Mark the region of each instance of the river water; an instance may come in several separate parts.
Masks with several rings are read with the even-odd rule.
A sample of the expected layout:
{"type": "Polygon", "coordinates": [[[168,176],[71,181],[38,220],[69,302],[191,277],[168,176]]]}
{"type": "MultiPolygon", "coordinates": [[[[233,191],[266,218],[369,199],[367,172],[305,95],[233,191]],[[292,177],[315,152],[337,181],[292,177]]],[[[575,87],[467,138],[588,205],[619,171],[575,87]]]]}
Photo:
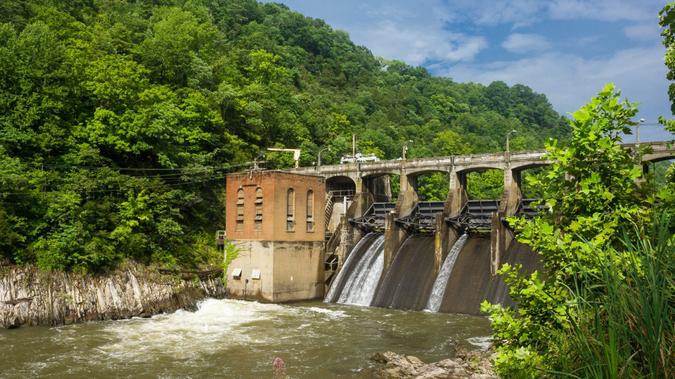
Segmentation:
{"type": "Polygon", "coordinates": [[[208,299],[200,303],[196,311],[180,311],[144,319],[98,322],[56,327],[24,327],[12,330],[0,330],[0,377],[15,378],[37,377],[64,378],[146,377],[151,378],[268,378],[272,377],[272,360],[278,356],[285,360],[287,376],[293,378],[324,378],[345,377],[368,378],[373,376],[373,363],[368,360],[374,353],[388,350],[417,356],[426,362],[451,357],[457,347],[479,349],[484,347],[490,331],[488,319],[472,316],[410,311],[309,302],[284,305],[228,300],[208,299]]]}

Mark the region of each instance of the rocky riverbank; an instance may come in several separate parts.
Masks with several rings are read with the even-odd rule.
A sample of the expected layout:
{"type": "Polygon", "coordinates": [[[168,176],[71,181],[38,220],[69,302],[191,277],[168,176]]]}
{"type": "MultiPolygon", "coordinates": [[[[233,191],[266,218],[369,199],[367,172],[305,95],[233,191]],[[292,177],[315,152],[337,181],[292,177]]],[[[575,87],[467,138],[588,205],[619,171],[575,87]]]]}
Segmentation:
{"type": "Polygon", "coordinates": [[[425,363],[416,357],[402,355],[391,352],[377,353],[371,359],[379,364],[379,366],[376,371],[376,375],[385,379],[406,379],[410,378],[421,379],[489,379],[498,378],[492,368],[492,357],[491,353],[470,351],[459,351],[454,358],[445,359],[434,363],[425,363]]]}
{"type": "Polygon", "coordinates": [[[167,272],[137,264],[131,264],[110,273],[99,275],[90,275],[61,272],[45,272],[29,266],[0,265],[0,327],[11,328],[23,325],[58,325],[97,320],[121,319],[138,316],[145,317],[159,313],[194,307],[198,301],[206,297],[225,297],[225,288],[217,272],[212,272],[208,275],[193,273],[167,272]]]}

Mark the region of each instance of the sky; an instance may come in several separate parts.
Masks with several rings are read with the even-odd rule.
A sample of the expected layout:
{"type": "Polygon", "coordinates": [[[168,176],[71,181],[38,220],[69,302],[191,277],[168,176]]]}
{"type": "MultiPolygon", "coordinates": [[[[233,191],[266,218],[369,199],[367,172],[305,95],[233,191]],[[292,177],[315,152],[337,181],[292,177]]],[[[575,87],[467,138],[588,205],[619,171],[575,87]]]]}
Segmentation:
{"type": "Polygon", "coordinates": [[[667,136],[656,124],[658,115],[672,118],[667,92],[666,69],[663,58],[665,50],[661,43],[658,12],[667,2],[651,0],[539,0],[380,0],[366,1],[344,0],[275,0],[306,16],[323,19],[335,29],[346,31],[356,44],[365,46],[377,56],[427,68],[432,75],[449,77],[458,82],[475,82],[487,84],[500,79],[510,85],[519,83],[527,85],[537,92],[545,94],[556,110],[562,114],[572,112],[590,100],[606,83],[613,82],[630,101],[639,103],[639,117],[645,120],[640,132],[645,139],[667,136]]]}

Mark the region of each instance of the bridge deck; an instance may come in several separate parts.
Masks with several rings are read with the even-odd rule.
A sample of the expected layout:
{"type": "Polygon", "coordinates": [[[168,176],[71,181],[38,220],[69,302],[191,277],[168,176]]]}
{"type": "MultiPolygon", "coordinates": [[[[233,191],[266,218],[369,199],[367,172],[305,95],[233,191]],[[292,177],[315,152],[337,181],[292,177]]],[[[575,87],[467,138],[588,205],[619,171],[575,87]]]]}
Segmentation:
{"type": "MultiPolygon", "coordinates": [[[[436,172],[440,171],[447,172],[465,172],[484,169],[508,169],[516,171],[552,163],[543,159],[545,151],[538,150],[536,151],[513,152],[509,154],[503,153],[495,153],[424,158],[401,160],[387,160],[372,162],[358,162],[346,164],[330,165],[315,167],[303,167],[288,170],[292,172],[321,175],[327,178],[338,176],[359,177],[365,177],[371,175],[396,174],[415,175],[427,172],[436,172]]],[[[643,156],[644,162],[661,160],[675,157],[675,147],[668,141],[641,143],[641,147],[647,146],[652,150],[643,156]]],[[[636,144],[623,144],[624,148],[635,149],[636,144]]]]}

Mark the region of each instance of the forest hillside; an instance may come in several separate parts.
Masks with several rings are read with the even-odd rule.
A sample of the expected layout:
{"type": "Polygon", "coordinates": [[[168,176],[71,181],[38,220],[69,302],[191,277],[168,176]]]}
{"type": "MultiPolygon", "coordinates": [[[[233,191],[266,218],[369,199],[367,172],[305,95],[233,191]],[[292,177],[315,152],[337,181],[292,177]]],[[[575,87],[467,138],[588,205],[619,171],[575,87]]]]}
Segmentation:
{"type": "MultiPolygon", "coordinates": [[[[409,157],[501,151],[507,131],[517,130],[510,144],[513,150],[541,148],[549,137],[564,138],[570,133],[567,121],[553,110],[546,97],[523,85],[456,83],[449,78],[433,77],[423,68],[375,57],[367,48],[354,45],[347,34],[278,4],[262,4],[252,0],[136,1],[102,0],[21,0],[0,3],[0,256],[16,263],[36,263],[43,269],[104,270],[126,259],[172,266],[188,266],[206,262],[214,231],[223,227],[223,179],[226,172],[243,169],[269,147],[302,148],[301,165],[312,165],[320,148],[331,147],[323,153],[323,163],[335,163],[351,150],[351,134],[356,133],[360,151],[391,159],[399,158],[403,142],[412,140],[409,157]]],[[[287,168],[291,159],[288,155],[267,153],[268,167],[287,168]]]]}

